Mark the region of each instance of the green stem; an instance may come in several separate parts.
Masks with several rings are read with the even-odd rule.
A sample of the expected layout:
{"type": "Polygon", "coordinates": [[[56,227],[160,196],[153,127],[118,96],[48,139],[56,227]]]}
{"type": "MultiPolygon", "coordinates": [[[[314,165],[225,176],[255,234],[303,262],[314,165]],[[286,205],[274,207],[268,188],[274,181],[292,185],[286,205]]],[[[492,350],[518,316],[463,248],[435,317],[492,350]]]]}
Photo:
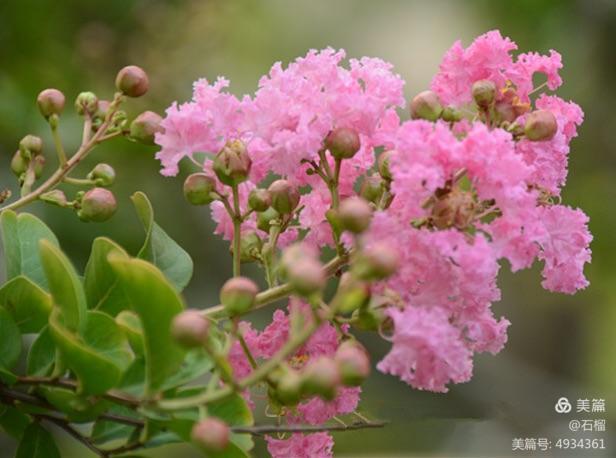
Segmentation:
{"type": "Polygon", "coordinates": [[[241,275],[241,226],[242,220],[239,197],[239,190],[237,185],[232,185],[233,201],[233,213],[229,216],[232,218],[234,230],[233,235],[233,276],[236,277],[241,275]]]}
{"type": "Polygon", "coordinates": [[[60,168],[64,167],[67,162],[67,156],[65,152],[58,128],[59,128],[59,119],[56,114],[56,116],[54,119],[50,119],[50,126],[55,147],[59,163],[60,168]]]}
{"type": "Polygon", "coordinates": [[[87,179],[81,179],[69,177],[64,177],[62,181],[65,183],[78,186],[93,186],[95,185],[95,181],[87,179]]]}

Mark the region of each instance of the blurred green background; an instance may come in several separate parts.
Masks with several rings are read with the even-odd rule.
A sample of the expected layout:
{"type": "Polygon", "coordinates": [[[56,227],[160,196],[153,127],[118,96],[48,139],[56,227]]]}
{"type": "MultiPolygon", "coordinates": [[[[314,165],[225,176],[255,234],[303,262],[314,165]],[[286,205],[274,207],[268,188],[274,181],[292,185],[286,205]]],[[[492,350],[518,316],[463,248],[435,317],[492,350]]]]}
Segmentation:
{"type": "MultiPolygon", "coordinates": [[[[391,62],[407,82],[407,97],[426,88],[444,52],[458,37],[467,45],[477,35],[496,27],[517,42],[521,51],[558,49],[564,59],[562,97],[580,103],[587,118],[572,146],[569,181],[563,195],[565,203],[583,208],[591,217],[593,261],[586,271],[592,286],[572,297],[543,291],[538,268],[513,275],[502,269],[503,300],[494,306],[497,315],[504,314],[511,320],[508,345],[499,356],[478,356],[473,380],[443,395],[414,391],[396,379],[377,374],[367,383],[361,411],[369,417],[392,420],[386,429],[336,434],[336,452],[351,456],[517,456],[510,450],[513,437],[596,437],[589,433],[570,434],[567,423],[570,418],[614,418],[616,413],[616,114],[616,51],[616,2],[612,0],[431,1],[233,0],[1,0],[0,11],[0,188],[16,186],[7,166],[21,136],[35,132],[51,145],[47,127],[33,103],[38,92],[47,86],[64,90],[69,101],[81,90],[94,90],[102,99],[112,96],[114,75],[123,65],[136,64],[147,69],[152,83],[149,94],[126,105],[131,116],[146,108],[161,112],[173,101],[190,99],[192,82],[201,77],[228,76],[237,95],[255,90],[258,78],[277,60],[287,62],[311,48],[345,48],[350,57],[377,56],[391,62]],[[607,414],[558,416],[552,407],[560,396],[606,399],[607,414]]],[[[159,177],[155,150],[117,139],[101,147],[82,167],[83,175],[99,160],[113,164],[121,178],[115,188],[121,208],[108,224],[82,224],[71,212],[36,204],[29,208],[46,219],[78,266],[84,266],[92,239],[104,233],[135,252],[142,240],[142,231],[128,198],[136,189],[145,191],[154,203],[159,223],[193,255],[196,271],[185,296],[193,308],[215,304],[219,288],[232,271],[226,244],[213,235],[208,209],[190,207],[182,201],[181,180],[159,177]]],[[[609,450],[601,452],[540,453],[536,456],[616,456],[616,424],[608,423],[607,432],[595,434],[606,439],[609,450]]],[[[69,152],[79,146],[80,121],[69,108],[62,120],[62,133],[69,152]]],[[[153,450],[149,456],[197,456],[189,446],[153,450]]],[[[89,453],[60,434],[63,456],[87,457],[89,453]]],[[[365,340],[379,359],[388,350],[388,344],[366,336],[365,340]]],[[[0,439],[0,456],[12,456],[13,445],[4,437],[0,439]]],[[[270,312],[253,317],[258,326],[265,323],[270,312]]],[[[263,443],[259,443],[254,455],[264,457],[263,443]]]]}

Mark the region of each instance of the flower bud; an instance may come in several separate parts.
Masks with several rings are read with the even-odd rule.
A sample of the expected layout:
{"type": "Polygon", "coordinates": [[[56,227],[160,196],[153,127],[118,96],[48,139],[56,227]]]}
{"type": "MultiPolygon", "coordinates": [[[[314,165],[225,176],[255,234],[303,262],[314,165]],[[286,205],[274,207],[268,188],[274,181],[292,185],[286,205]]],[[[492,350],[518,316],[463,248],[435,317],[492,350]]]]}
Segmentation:
{"type": "Polygon", "coordinates": [[[496,87],[494,83],[490,80],[485,79],[483,80],[479,80],[474,82],[472,86],[472,95],[475,102],[477,106],[484,110],[490,107],[494,102],[496,94],[496,87]]]}
{"type": "Polygon", "coordinates": [[[380,154],[377,161],[377,165],[379,173],[383,179],[387,181],[392,181],[393,177],[391,173],[390,165],[392,156],[397,153],[395,150],[387,150],[380,154]]]}
{"type": "Polygon", "coordinates": [[[289,214],[293,212],[298,205],[300,200],[300,195],[296,188],[291,185],[287,180],[282,179],[274,181],[269,187],[268,190],[271,196],[271,205],[279,214],[289,214]]]}
{"type": "Polygon", "coordinates": [[[34,173],[35,178],[37,179],[41,177],[43,172],[44,167],[46,160],[44,156],[40,155],[36,156],[32,159],[32,165],[34,173]]]}
{"type": "Polygon", "coordinates": [[[333,359],[322,356],[314,360],[310,361],[303,371],[302,376],[302,389],[303,393],[309,396],[317,396],[330,401],[336,397],[337,393],[337,388],[341,381],[338,366],[333,359]]]}
{"type": "Polygon", "coordinates": [[[208,418],[201,420],[194,425],[191,432],[191,439],[193,443],[206,452],[214,453],[223,451],[228,445],[230,441],[230,429],[226,423],[219,419],[214,417],[208,417],[208,418]]]}
{"type": "Polygon", "coordinates": [[[68,201],[63,191],[56,189],[51,191],[44,193],[40,196],[40,200],[55,205],[62,207],[66,207],[68,201]]]}
{"type": "Polygon", "coordinates": [[[271,207],[266,210],[257,214],[257,228],[265,232],[269,233],[272,223],[280,217],[279,213],[275,209],[271,207]]]}
{"type": "Polygon", "coordinates": [[[328,134],[325,140],[325,145],[335,159],[348,159],[353,157],[359,150],[361,145],[359,135],[354,129],[348,128],[336,128],[328,134]]]}
{"type": "Polygon", "coordinates": [[[437,229],[445,229],[451,227],[455,227],[461,229],[467,228],[474,218],[476,206],[472,194],[458,189],[454,189],[436,201],[432,209],[430,220],[437,229]]]}
{"type": "Polygon", "coordinates": [[[337,350],[334,358],[340,372],[342,383],[346,386],[359,386],[370,375],[370,361],[368,357],[367,352],[358,342],[349,340],[341,344],[337,350]]]}
{"type": "Polygon", "coordinates": [[[97,187],[86,192],[81,199],[80,208],[77,213],[80,219],[85,221],[100,222],[106,221],[113,216],[117,208],[116,200],[113,194],[108,189],[97,187]]]}
{"type": "Polygon", "coordinates": [[[63,93],[57,89],[49,88],[40,92],[37,98],[37,105],[43,117],[48,118],[53,114],[60,115],[64,109],[65,103],[65,97],[63,93]]]}
{"type": "Polygon", "coordinates": [[[304,258],[297,261],[291,265],[286,267],[285,271],[289,282],[293,288],[295,293],[301,296],[307,297],[322,290],[325,286],[327,280],[321,264],[318,260],[308,258],[304,258]]]}
{"type": "Polygon", "coordinates": [[[359,278],[365,280],[380,280],[386,278],[394,273],[398,266],[398,257],[397,253],[390,245],[385,242],[377,242],[359,252],[352,269],[353,273],[359,278]]]}
{"type": "Polygon", "coordinates": [[[183,192],[186,200],[193,205],[206,205],[211,203],[215,198],[211,195],[216,189],[216,181],[210,176],[204,173],[194,173],[189,175],[184,182],[183,188],[183,192]]]}
{"type": "Polygon", "coordinates": [[[87,176],[88,179],[94,181],[96,186],[107,187],[111,186],[114,183],[116,175],[113,167],[105,163],[98,163],[87,176]]]}
{"type": "Polygon", "coordinates": [[[39,137],[34,135],[28,134],[22,138],[19,144],[19,149],[22,154],[23,158],[29,158],[37,155],[42,153],[43,145],[42,139],[39,137]]]}
{"type": "Polygon", "coordinates": [[[193,348],[203,346],[207,340],[209,332],[209,322],[198,310],[186,310],[175,316],[172,323],[171,332],[172,337],[182,346],[186,348],[193,348]]]}
{"type": "Polygon", "coordinates": [[[231,186],[237,185],[245,181],[248,177],[251,168],[252,162],[247,152],[246,145],[240,140],[227,141],[223,148],[216,156],[213,163],[213,169],[220,181],[225,184],[231,186]]]}
{"type": "Polygon", "coordinates": [[[432,91],[427,90],[420,93],[411,100],[410,107],[410,111],[412,119],[423,119],[431,121],[436,121],[440,116],[443,109],[437,95],[432,91]]]}
{"type": "Polygon", "coordinates": [[[101,120],[105,118],[110,107],[111,103],[107,100],[99,100],[98,105],[97,112],[96,112],[94,117],[99,119],[101,120]]]}
{"type": "MultiPolygon", "coordinates": [[[[240,241],[240,259],[242,263],[252,262],[257,260],[263,244],[261,239],[255,231],[250,230],[242,233],[240,241]]],[[[233,250],[233,246],[231,244],[231,251],[233,250]]]]}
{"type": "Polygon", "coordinates": [[[365,177],[361,185],[359,195],[367,201],[375,204],[379,202],[383,194],[383,189],[382,182],[380,177],[375,175],[371,175],[365,177]]]}
{"type": "Polygon", "coordinates": [[[510,102],[504,101],[500,101],[495,104],[495,112],[499,121],[502,122],[507,122],[511,123],[517,118],[517,114],[514,108],[510,102]]]}
{"type": "Polygon", "coordinates": [[[223,286],[220,292],[220,300],[229,316],[233,316],[245,313],[251,309],[254,305],[258,289],[257,285],[251,280],[245,277],[234,277],[227,281],[223,286]]]}
{"type": "Polygon", "coordinates": [[[20,151],[16,151],[10,163],[11,171],[19,178],[22,174],[26,172],[28,168],[28,160],[23,157],[20,151]]]}
{"type": "Polygon", "coordinates": [[[75,103],[75,108],[78,114],[81,115],[87,114],[91,116],[95,115],[98,109],[98,97],[94,93],[90,92],[81,92],[77,97],[75,103]]]}
{"type": "Polygon", "coordinates": [[[145,94],[149,88],[149,80],[147,75],[144,70],[139,67],[131,65],[123,68],[117,74],[115,83],[118,90],[128,97],[139,97],[145,94]]]}
{"type": "Polygon", "coordinates": [[[388,317],[383,313],[382,309],[378,309],[365,307],[366,308],[361,308],[357,311],[357,315],[353,315],[354,319],[354,323],[359,329],[367,331],[375,331],[379,329],[381,325],[388,317]]]}
{"type": "Polygon", "coordinates": [[[275,395],[277,401],[286,406],[294,406],[300,401],[302,393],[302,385],[303,381],[301,376],[297,371],[290,369],[292,370],[285,371],[277,383],[275,395]]]}
{"type": "Polygon", "coordinates": [[[249,208],[257,212],[262,212],[266,210],[270,207],[271,203],[271,196],[268,190],[259,188],[254,188],[250,193],[248,198],[248,202],[249,208]]]}
{"type": "Polygon", "coordinates": [[[337,312],[344,314],[350,313],[366,305],[370,299],[371,295],[369,286],[365,283],[354,278],[350,272],[345,272],[341,277],[336,293],[331,302],[331,308],[337,312]]]}
{"type": "Polygon", "coordinates": [[[558,128],[556,118],[553,113],[547,110],[537,110],[532,112],[527,116],[524,130],[526,138],[533,141],[546,141],[552,139],[556,133],[558,128]]]}
{"type": "Polygon", "coordinates": [[[161,125],[162,117],[156,113],[151,111],[145,111],[135,118],[130,125],[130,136],[141,143],[149,145],[155,145],[155,134],[164,131],[161,125]]]}
{"type": "Polygon", "coordinates": [[[457,122],[461,120],[462,119],[462,115],[460,111],[459,111],[455,108],[451,106],[448,106],[443,108],[443,110],[441,114],[441,119],[442,119],[447,122],[457,122]]]}
{"type": "Polygon", "coordinates": [[[365,200],[360,197],[350,197],[341,202],[338,213],[338,216],[342,229],[357,234],[364,232],[370,224],[372,217],[372,209],[366,200],[365,200]]]}

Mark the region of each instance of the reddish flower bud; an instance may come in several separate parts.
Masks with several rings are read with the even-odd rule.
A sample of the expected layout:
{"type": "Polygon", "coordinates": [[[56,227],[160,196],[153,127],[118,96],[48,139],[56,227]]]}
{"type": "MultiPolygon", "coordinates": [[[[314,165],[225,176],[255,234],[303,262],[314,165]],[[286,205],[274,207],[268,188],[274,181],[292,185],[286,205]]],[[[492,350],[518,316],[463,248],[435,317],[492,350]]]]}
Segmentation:
{"type": "Polygon", "coordinates": [[[517,114],[514,108],[510,102],[504,101],[495,103],[495,112],[499,121],[502,122],[507,122],[511,123],[517,118],[517,114]]]}
{"type": "Polygon", "coordinates": [[[358,386],[370,375],[370,362],[366,350],[358,343],[354,341],[346,341],[336,350],[335,360],[338,366],[343,384],[347,386],[358,386]]]}
{"type": "Polygon", "coordinates": [[[46,160],[44,156],[38,155],[40,156],[35,156],[32,160],[32,165],[35,177],[37,179],[41,177],[43,172],[44,167],[46,160]]]}
{"type": "Polygon", "coordinates": [[[443,109],[438,97],[434,92],[428,90],[420,93],[411,100],[410,107],[410,111],[412,119],[423,119],[431,121],[436,121],[440,116],[443,109]]]}
{"type": "Polygon", "coordinates": [[[213,163],[213,169],[220,181],[225,184],[231,186],[237,185],[247,180],[251,167],[252,163],[245,146],[241,140],[234,140],[228,142],[216,156],[213,163]]]}
{"type": "Polygon", "coordinates": [[[49,88],[40,92],[37,98],[37,105],[42,115],[46,118],[48,118],[52,115],[60,115],[64,109],[65,103],[65,97],[63,93],[57,89],[49,88]]]}
{"type": "Polygon", "coordinates": [[[271,226],[272,222],[278,219],[280,217],[279,213],[273,208],[271,207],[262,212],[258,213],[257,218],[257,228],[265,232],[269,233],[271,226]]]}
{"type": "Polygon", "coordinates": [[[275,396],[277,401],[286,406],[294,406],[300,401],[302,393],[302,385],[303,381],[302,378],[298,372],[294,370],[287,370],[280,378],[276,387],[275,396]]]}
{"type": "Polygon", "coordinates": [[[259,188],[254,188],[250,193],[248,199],[248,204],[251,209],[257,212],[262,212],[266,210],[270,207],[271,203],[271,196],[268,190],[259,188]]]}
{"type": "Polygon", "coordinates": [[[360,197],[351,197],[344,200],[340,205],[338,213],[338,216],[342,229],[357,234],[364,232],[370,224],[372,217],[372,209],[366,200],[365,200],[360,197]]]}
{"type": "Polygon", "coordinates": [[[345,159],[352,158],[359,150],[361,146],[359,135],[354,129],[346,128],[336,128],[328,134],[325,140],[325,145],[335,159],[345,159]]]}
{"type": "Polygon", "coordinates": [[[16,151],[10,163],[11,171],[19,178],[22,174],[26,172],[28,168],[28,160],[23,157],[20,151],[16,151]]]}
{"type": "Polygon", "coordinates": [[[365,249],[358,253],[352,268],[353,273],[359,278],[365,280],[380,280],[386,278],[394,273],[398,266],[398,254],[390,245],[384,242],[378,242],[365,249]]]}
{"type": "Polygon", "coordinates": [[[130,125],[130,136],[141,143],[149,145],[155,145],[155,134],[164,131],[161,125],[162,120],[161,116],[154,112],[150,111],[145,111],[135,118],[130,125]]]}
{"type": "Polygon", "coordinates": [[[390,166],[391,159],[393,155],[398,153],[394,150],[388,150],[380,154],[377,161],[378,172],[383,179],[387,181],[392,181],[393,177],[391,173],[390,166]]]}
{"type": "Polygon", "coordinates": [[[271,205],[279,214],[289,214],[293,212],[298,205],[300,200],[300,195],[297,189],[290,184],[287,180],[280,179],[275,181],[269,186],[268,190],[271,196],[272,201],[271,205]]]}
{"type": "Polygon", "coordinates": [[[186,310],[175,316],[172,323],[171,332],[174,339],[182,346],[187,348],[202,347],[207,340],[209,332],[209,322],[198,310],[186,310]]]}
{"type": "Polygon", "coordinates": [[[144,70],[139,67],[131,65],[123,68],[117,74],[115,83],[118,90],[128,97],[139,97],[145,94],[149,88],[149,79],[144,70]]]}
{"type": "Polygon", "coordinates": [[[302,389],[303,393],[309,396],[318,396],[326,400],[333,400],[337,394],[337,389],[341,381],[338,365],[330,358],[322,356],[314,360],[310,361],[303,371],[302,376],[302,389]]]}
{"type": "Polygon", "coordinates": [[[489,108],[494,102],[496,94],[496,87],[494,83],[490,80],[485,79],[483,80],[479,80],[474,82],[472,86],[472,95],[474,100],[478,107],[485,109],[489,108]]]}
{"type": "Polygon", "coordinates": [[[556,133],[558,128],[557,121],[553,113],[547,110],[537,110],[532,112],[527,116],[524,130],[526,138],[533,141],[546,141],[552,139],[556,133]]]}
{"type": "Polygon", "coordinates": [[[228,445],[230,441],[230,429],[226,423],[219,419],[214,417],[209,417],[196,423],[193,427],[191,433],[191,439],[195,445],[196,445],[204,451],[213,453],[223,451],[228,445]]]}
{"type": "Polygon", "coordinates": [[[384,189],[382,185],[382,181],[380,177],[376,175],[372,175],[370,176],[366,176],[363,181],[360,188],[360,196],[366,200],[375,204],[379,202],[383,194],[384,189]]]}
{"type": "Polygon", "coordinates": [[[34,135],[28,134],[22,138],[19,144],[19,150],[24,158],[28,159],[33,156],[41,154],[43,149],[43,143],[41,138],[34,135]]]}
{"type": "Polygon", "coordinates": [[[93,180],[97,186],[105,187],[109,187],[114,183],[116,175],[114,168],[108,164],[104,163],[98,163],[87,176],[88,180],[93,180]]]}
{"type": "Polygon", "coordinates": [[[113,194],[108,189],[96,187],[86,192],[83,196],[80,203],[80,208],[77,213],[80,219],[85,221],[100,222],[106,221],[113,216],[117,208],[116,200],[113,194]]]}
{"type": "Polygon", "coordinates": [[[322,290],[325,286],[327,279],[323,270],[322,264],[312,251],[308,250],[304,245],[298,243],[290,246],[285,249],[281,258],[281,266],[282,272],[287,278],[296,293],[302,296],[309,296],[322,290]]]}
{"type": "Polygon", "coordinates": [[[258,286],[251,280],[245,277],[234,277],[227,281],[223,286],[220,292],[220,300],[229,316],[233,316],[245,313],[251,309],[255,303],[256,296],[258,292],[258,286]]]}
{"type": "Polygon", "coordinates": [[[91,116],[95,115],[98,109],[98,97],[94,93],[90,92],[81,92],[77,97],[75,101],[75,108],[78,114],[81,115],[87,114],[91,116]]]}
{"type": "Polygon", "coordinates": [[[209,204],[214,200],[214,196],[211,195],[216,189],[216,181],[210,176],[204,173],[194,173],[189,175],[184,182],[183,189],[184,195],[187,201],[193,205],[205,205],[209,204]]]}

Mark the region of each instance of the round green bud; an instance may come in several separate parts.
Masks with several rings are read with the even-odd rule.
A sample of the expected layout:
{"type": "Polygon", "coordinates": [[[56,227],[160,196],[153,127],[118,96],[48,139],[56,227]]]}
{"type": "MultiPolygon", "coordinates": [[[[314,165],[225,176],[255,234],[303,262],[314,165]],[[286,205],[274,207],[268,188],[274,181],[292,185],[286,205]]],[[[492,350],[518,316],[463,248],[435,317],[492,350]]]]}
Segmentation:
{"type": "Polygon", "coordinates": [[[171,335],[180,345],[186,348],[202,347],[206,342],[209,334],[209,322],[198,310],[185,310],[174,317],[171,328],[171,335]]]}
{"type": "Polygon", "coordinates": [[[527,116],[524,131],[526,138],[532,141],[546,141],[553,138],[557,131],[558,127],[556,118],[552,112],[547,110],[537,110],[532,112],[527,116]]]}
{"type": "Polygon", "coordinates": [[[358,328],[362,330],[369,331],[377,331],[381,325],[387,318],[381,309],[370,308],[366,307],[362,307],[355,312],[353,316],[354,325],[358,328]]]}
{"type": "Polygon", "coordinates": [[[114,182],[116,176],[114,168],[108,164],[104,163],[98,163],[87,176],[88,179],[94,181],[96,186],[107,187],[111,186],[114,182]]]}
{"type": "Polygon", "coordinates": [[[35,156],[32,160],[32,165],[35,177],[37,179],[41,177],[44,169],[44,167],[46,160],[44,156],[38,155],[40,156],[35,156]]]}
{"type": "Polygon", "coordinates": [[[211,203],[215,198],[211,195],[216,189],[216,181],[210,176],[204,173],[194,173],[189,175],[184,182],[183,188],[183,192],[186,200],[193,205],[206,205],[211,203]]]}
{"type": "Polygon", "coordinates": [[[358,342],[349,340],[343,343],[336,352],[335,357],[335,361],[338,365],[339,370],[342,382],[345,386],[360,386],[370,373],[370,361],[368,357],[367,352],[358,342]]]}
{"type": "Polygon", "coordinates": [[[380,177],[376,175],[371,175],[365,177],[361,185],[359,195],[364,199],[375,204],[379,202],[383,194],[383,190],[382,181],[380,177]]]}
{"type": "Polygon", "coordinates": [[[472,95],[475,102],[477,106],[484,110],[488,108],[494,103],[496,94],[496,85],[490,80],[485,79],[483,80],[479,80],[474,82],[472,86],[472,95]]]}
{"type": "Polygon", "coordinates": [[[337,393],[337,389],[341,382],[341,378],[338,366],[332,358],[322,356],[309,362],[302,372],[302,393],[309,396],[317,396],[330,401],[336,397],[337,393]]]}
{"type": "Polygon", "coordinates": [[[266,210],[270,207],[271,203],[271,196],[268,190],[259,188],[254,188],[250,193],[248,199],[248,204],[251,209],[257,212],[262,212],[266,210]]]}
{"type": "Polygon", "coordinates": [[[410,112],[412,119],[423,119],[431,121],[436,121],[441,115],[443,109],[437,95],[431,91],[427,90],[420,93],[411,100],[410,107],[410,112]]]}
{"type": "Polygon", "coordinates": [[[398,153],[394,150],[387,150],[380,154],[377,161],[378,172],[383,179],[387,181],[392,181],[393,177],[391,173],[390,164],[392,156],[398,153]]]}
{"type": "Polygon", "coordinates": [[[162,117],[156,113],[151,111],[145,111],[135,118],[130,125],[130,136],[134,139],[144,144],[151,145],[155,145],[155,134],[164,131],[163,127],[161,125],[162,117]]]}
{"type": "Polygon", "coordinates": [[[117,204],[114,195],[108,189],[97,187],[86,192],[81,199],[80,208],[77,213],[80,219],[85,221],[102,222],[111,218],[117,209],[117,204]]]}
{"type": "Polygon", "coordinates": [[[54,114],[59,116],[63,111],[65,104],[65,97],[63,93],[57,89],[49,88],[41,91],[37,97],[37,103],[39,110],[44,117],[47,118],[54,114]]]}
{"type": "Polygon", "coordinates": [[[43,143],[41,138],[34,135],[28,134],[22,138],[19,144],[19,149],[22,154],[25,158],[41,154],[43,149],[43,143]]]}
{"type": "Polygon", "coordinates": [[[117,74],[115,83],[117,90],[129,97],[139,97],[145,94],[149,88],[149,79],[145,71],[139,67],[132,65],[122,68],[117,74]]]}
{"type": "Polygon", "coordinates": [[[346,128],[336,128],[328,134],[325,140],[325,145],[335,159],[345,159],[352,158],[359,150],[361,146],[359,135],[354,129],[346,128]]]}
{"type": "MultiPolygon", "coordinates": [[[[242,233],[240,241],[240,259],[242,263],[246,263],[255,261],[259,259],[259,254],[261,251],[263,244],[261,239],[255,231],[250,230],[242,233]]],[[[233,248],[231,245],[231,252],[233,248]]]]}
{"type": "Polygon", "coordinates": [[[462,119],[462,115],[460,111],[459,112],[456,108],[449,106],[443,108],[443,110],[441,114],[441,119],[442,119],[447,122],[457,122],[461,120],[462,119]]]}
{"type": "Polygon", "coordinates": [[[301,296],[307,297],[322,290],[326,284],[326,277],[321,264],[317,259],[309,258],[302,258],[291,264],[285,266],[285,272],[290,283],[295,293],[301,296]]]}
{"type": "Polygon", "coordinates": [[[208,418],[201,420],[194,425],[191,431],[191,439],[193,443],[206,452],[212,453],[221,452],[229,445],[230,439],[230,429],[226,423],[219,419],[214,417],[208,417],[208,418]]]}
{"type": "Polygon", "coordinates": [[[75,101],[75,108],[78,114],[81,115],[87,114],[91,116],[95,115],[98,109],[98,97],[94,93],[90,92],[81,92],[77,97],[75,101]]]}
{"type": "Polygon", "coordinates": [[[286,406],[294,406],[300,401],[302,394],[302,385],[303,381],[301,375],[296,371],[291,369],[285,372],[280,378],[276,386],[275,396],[277,401],[286,406]]]}
{"type": "Polygon", "coordinates": [[[378,242],[366,248],[365,248],[358,253],[352,268],[353,273],[360,279],[369,281],[380,280],[386,278],[391,275],[397,270],[399,258],[397,252],[388,244],[384,242],[378,242]]]}
{"type": "Polygon", "coordinates": [[[360,197],[351,197],[342,201],[339,207],[338,216],[342,229],[357,234],[364,232],[370,224],[372,217],[372,209],[367,201],[360,197]]]}
{"type": "Polygon", "coordinates": [[[300,200],[300,195],[297,189],[286,180],[281,179],[275,181],[269,186],[268,190],[271,196],[271,206],[279,213],[284,215],[292,213],[298,205],[300,200]]]}
{"type": "Polygon", "coordinates": [[[12,159],[10,164],[11,170],[18,178],[27,171],[28,167],[28,160],[23,157],[20,151],[16,151],[12,159]]]}
{"type": "Polygon", "coordinates": [[[273,208],[271,207],[262,212],[258,213],[257,218],[257,228],[265,232],[269,233],[271,226],[272,222],[278,219],[281,215],[273,208]]]}
{"type": "Polygon", "coordinates": [[[215,156],[213,164],[213,169],[220,181],[225,184],[231,186],[237,185],[247,180],[251,169],[252,162],[248,154],[245,144],[240,140],[233,140],[227,142],[223,149],[215,156]]]}
{"type": "Polygon", "coordinates": [[[229,316],[233,316],[245,313],[251,309],[255,303],[256,296],[258,292],[258,286],[251,280],[245,277],[234,277],[227,281],[223,286],[220,292],[220,300],[229,316]]]}

